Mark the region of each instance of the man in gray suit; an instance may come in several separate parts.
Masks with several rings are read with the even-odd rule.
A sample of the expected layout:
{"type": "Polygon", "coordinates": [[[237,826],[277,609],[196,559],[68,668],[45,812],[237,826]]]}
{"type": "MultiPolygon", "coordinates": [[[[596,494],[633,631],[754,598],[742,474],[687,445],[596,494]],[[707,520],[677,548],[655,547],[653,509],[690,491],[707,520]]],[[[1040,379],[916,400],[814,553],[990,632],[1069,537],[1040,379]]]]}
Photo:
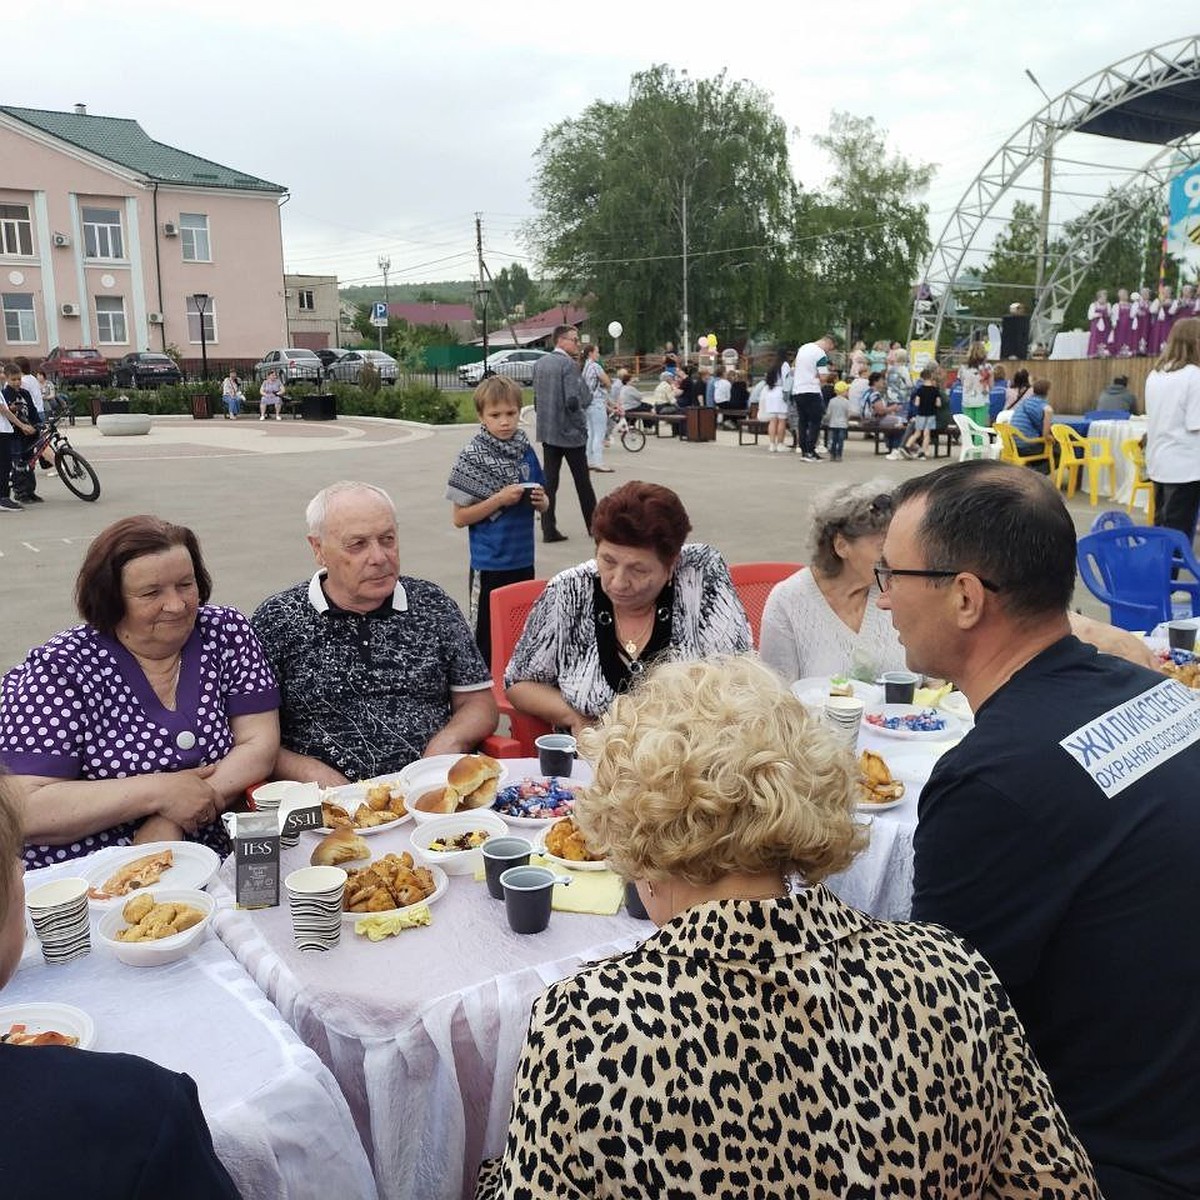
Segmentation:
{"type": "Polygon", "coordinates": [[[533,388],[536,413],[536,438],[542,443],[545,489],[550,504],[542,515],[543,540],[550,543],[567,539],[558,529],[556,519],[556,499],[562,461],[566,460],[574,481],[586,527],[589,533],[596,500],[590,480],[586,455],[587,427],[586,410],[592,399],[585,389],[575,360],[579,347],[579,332],[570,325],[559,325],[553,332],[554,351],[538,360],[533,371],[533,388]]]}

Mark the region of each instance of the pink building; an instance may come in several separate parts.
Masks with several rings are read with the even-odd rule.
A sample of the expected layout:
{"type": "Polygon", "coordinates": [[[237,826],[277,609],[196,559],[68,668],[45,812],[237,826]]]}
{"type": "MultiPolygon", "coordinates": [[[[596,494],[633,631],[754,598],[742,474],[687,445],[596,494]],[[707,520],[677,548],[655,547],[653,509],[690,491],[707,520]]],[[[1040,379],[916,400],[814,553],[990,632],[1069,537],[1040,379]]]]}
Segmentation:
{"type": "Polygon", "coordinates": [[[0,352],[5,357],[23,354],[36,361],[53,347],[95,347],[112,360],[134,350],[161,350],[174,345],[185,359],[200,359],[201,318],[210,359],[255,359],[268,348],[286,344],[280,202],[287,189],[152,140],[135,120],[92,116],[80,105],[71,113],[0,106],[0,160],[6,164],[0,185],[0,352]]]}

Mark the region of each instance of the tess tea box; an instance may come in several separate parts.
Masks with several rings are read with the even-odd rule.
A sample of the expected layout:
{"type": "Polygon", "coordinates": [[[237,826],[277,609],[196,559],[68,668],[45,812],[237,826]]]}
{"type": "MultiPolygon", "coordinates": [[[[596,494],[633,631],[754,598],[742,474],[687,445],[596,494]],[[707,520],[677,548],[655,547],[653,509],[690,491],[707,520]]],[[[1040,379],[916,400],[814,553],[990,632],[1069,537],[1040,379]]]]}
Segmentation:
{"type": "Polygon", "coordinates": [[[236,901],[238,908],[260,908],[277,906],[280,902],[280,831],[277,813],[257,814],[237,813],[236,830],[234,834],[236,901]]]}

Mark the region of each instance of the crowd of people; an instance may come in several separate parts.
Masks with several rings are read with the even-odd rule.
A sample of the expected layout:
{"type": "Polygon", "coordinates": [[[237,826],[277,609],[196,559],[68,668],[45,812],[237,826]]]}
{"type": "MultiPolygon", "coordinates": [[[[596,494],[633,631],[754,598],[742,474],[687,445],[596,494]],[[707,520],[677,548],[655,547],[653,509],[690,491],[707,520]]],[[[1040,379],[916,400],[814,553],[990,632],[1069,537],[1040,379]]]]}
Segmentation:
{"type": "Polygon", "coordinates": [[[1127,288],[1117,288],[1115,301],[1110,302],[1108,289],[1099,289],[1088,309],[1089,334],[1087,356],[1123,358],[1159,355],[1165,347],[1172,329],[1178,321],[1200,316],[1200,297],[1196,296],[1194,284],[1184,284],[1177,297],[1170,286],[1164,284],[1156,297],[1147,286],[1131,294],[1127,288]]]}
{"type": "MultiPolygon", "coordinates": [[[[367,482],[336,482],[316,493],[304,514],[315,574],[263,599],[251,616],[211,602],[214,585],[193,531],[153,516],[124,517],[90,544],[75,584],[80,623],[36,647],[0,681],[0,755],[12,800],[0,799],[0,871],[1,983],[17,897],[15,853],[33,868],[83,856],[104,845],[193,838],[228,852],[220,814],[264,777],[334,785],[396,771],[420,757],[473,750],[498,727],[486,616],[494,589],[533,576],[537,518],[545,541],[564,541],[556,499],[563,460],[572,471],[588,541],[587,557],[548,581],[503,672],[513,708],[576,736],[595,773],[575,812],[588,846],[634,884],[657,930],[634,950],[568,975],[537,1001],[515,1084],[506,1153],[480,1173],[480,1195],[895,1194],[1150,1199],[1200,1194],[1200,1032],[1200,963],[1178,940],[1200,917],[1190,865],[1200,843],[1200,818],[1190,790],[1200,766],[1200,701],[1158,672],[1142,640],[1068,611],[1075,580],[1075,528],[1061,496],[1037,473],[991,461],[954,464],[909,480],[834,487],[811,505],[807,566],[775,587],[765,606],[757,661],[749,623],[721,554],[693,534],[683,498],[662,484],[633,480],[596,500],[589,474],[590,409],[613,394],[580,357],[577,331],[563,325],[533,375],[541,461],[519,424],[520,390],[503,377],[485,379],[474,396],[481,428],[452,465],[446,489],[453,525],[469,530],[471,620],[437,584],[400,573],[400,525],[390,495],[367,482]],[[913,924],[888,924],[847,907],[824,885],[864,849],[855,759],[788,690],[807,675],[874,677],[903,666],[959,687],[975,715],[974,729],[938,762],[922,795],[915,839],[913,924]]],[[[833,339],[822,337],[767,374],[797,425],[802,455],[815,454],[833,339]]],[[[1172,429],[1200,431],[1200,346],[1172,358],[1190,328],[1176,326],[1161,370],[1187,397],[1147,386],[1148,411],[1182,406],[1172,429]]],[[[145,1086],[173,1092],[187,1151],[224,1195],[185,1083],[151,1074],[145,1086]]],[[[942,397],[930,372],[915,424],[896,446],[915,454],[942,397]]],[[[886,397],[887,376],[862,361],[863,395],[886,397]]],[[[46,1160],[43,1194],[65,1194],[54,1160],[46,1160]]],[[[883,365],[911,385],[902,349],[883,365]]],[[[1039,386],[1021,382],[1015,411],[1039,386]]]]}

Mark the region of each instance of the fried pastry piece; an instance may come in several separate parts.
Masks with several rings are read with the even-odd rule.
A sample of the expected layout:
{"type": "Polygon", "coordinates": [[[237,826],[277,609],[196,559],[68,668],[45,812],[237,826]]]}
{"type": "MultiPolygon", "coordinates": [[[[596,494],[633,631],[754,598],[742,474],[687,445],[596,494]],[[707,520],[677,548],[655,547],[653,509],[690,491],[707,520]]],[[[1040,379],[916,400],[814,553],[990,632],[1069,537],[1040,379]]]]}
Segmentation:
{"type": "Polygon", "coordinates": [[[196,907],[179,902],[153,903],[151,896],[137,897],[128,903],[123,910],[124,919],[131,922],[129,926],[116,932],[116,939],[127,942],[152,941],[175,935],[193,927],[203,921],[205,914],[196,907]],[[143,905],[141,901],[150,901],[149,906],[143,905]],[[131,914],[140,914],[135,921],[131,914]]]}
{"type": "Polygon", "coordinates": [[[350,815],[346,809],[332,801],[322,800],[321,804],[322,810],[322,816],[324,827],[332,829],[341,828],[349,828],[353,826],[350,815]]]}
{"type": "Polygon", "coordinates": [[[878,804],[887,803],[900,798],[904,795],[905,787],[902,781],[893,779],[885,761],[882,756],[869,750],[863,750],[859,758],[860,778],[860,802],[878,804]]]}
{"type": "Polygon", "coordinates": [[[135,897],[125,904],[122,910],[122,916],[127,923],[135,925],[141,922],[150,912],[154,906],[154,901],[151,895],[145,893],[135,897]]]}
{"type": "Polygon", "coordinates": [[[131,891],[158,883],[164,872],[173,866],[173,853],[169,848],[136,859],[128,863],[112,875],[104,884],[101,890],[107,899],[126,895],[131,891]]]}

